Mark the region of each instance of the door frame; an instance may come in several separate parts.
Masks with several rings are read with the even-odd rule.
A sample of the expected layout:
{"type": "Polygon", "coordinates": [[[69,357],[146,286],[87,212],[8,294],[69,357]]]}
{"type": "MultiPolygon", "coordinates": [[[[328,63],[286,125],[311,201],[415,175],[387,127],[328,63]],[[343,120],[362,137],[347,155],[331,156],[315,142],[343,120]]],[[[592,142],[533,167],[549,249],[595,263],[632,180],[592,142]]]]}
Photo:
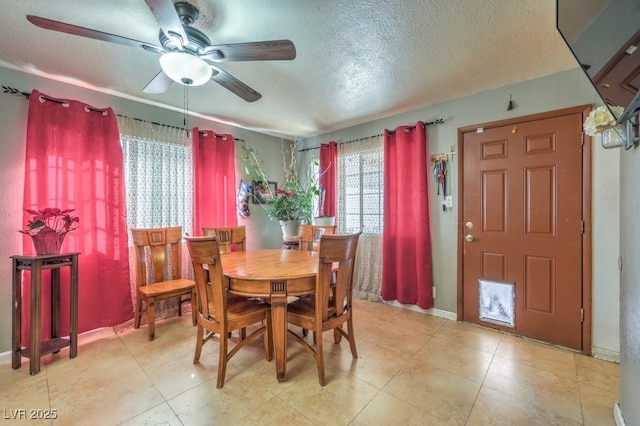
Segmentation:
{"type": "MultiPolygon", "coordinates": [[[[582,235],[582,307],[583,311],[582,332],[582,354],[591,355],[592,337],[592,222],[591,216],[592,186],[591,176],[592,172],[592,147],[591,138],[582,132],[582,219],[584,223],[584,231],[582,235]]],[[[457,238],[458,243],[457,252],[457,320],[462,322],[464,309],[463,241],[464,231],[463,205],[464,199],[464,148],[463,139],[465,133],[476,132],[478,128],[489,129],[498,127],[519,125],[523,123],[581,113],[583,117],[583,122],[593,107],[589,104],[574,107],[534,114],[458,128],[458,154],[459,158],[458,177],[458,215],[457,238]]]]}

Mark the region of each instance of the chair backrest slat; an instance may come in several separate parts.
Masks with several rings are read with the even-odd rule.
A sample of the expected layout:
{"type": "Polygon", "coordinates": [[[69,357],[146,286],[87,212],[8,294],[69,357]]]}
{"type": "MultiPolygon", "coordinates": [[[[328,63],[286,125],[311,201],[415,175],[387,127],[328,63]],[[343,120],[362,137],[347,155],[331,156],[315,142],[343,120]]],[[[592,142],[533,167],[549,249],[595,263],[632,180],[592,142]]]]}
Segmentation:
{"type": "Polygon", "coordinates": [[[228,253],[232,251],[246,251],[246,233],[245,226],[238,226],[236,227],[203,227],[202,230],[204,236],[209,236],[213,235],[216,236],[219,244],[221,254],[228,253]]]}
{"type": "Polygon", "coordinates": [[[318,245],[320,240],[323,235],[330,235],[335,233],[335,226],[306,225],[301,225],[299,235],[299,250],[318,251],[318,245]]]}
{"type": "Polygon", "coordinates": [[[142,286],[156,282],[163,281],[167,279],[176,279],[181,277],[181,253],[182,227],[178,226],[176,227],[135,229],[131,229],[133,241],[136,253],[137,264],[136,271],[136,278],[137,286],[142,286]],[[146,263],[149,258],[149,264],[146,263]]]}

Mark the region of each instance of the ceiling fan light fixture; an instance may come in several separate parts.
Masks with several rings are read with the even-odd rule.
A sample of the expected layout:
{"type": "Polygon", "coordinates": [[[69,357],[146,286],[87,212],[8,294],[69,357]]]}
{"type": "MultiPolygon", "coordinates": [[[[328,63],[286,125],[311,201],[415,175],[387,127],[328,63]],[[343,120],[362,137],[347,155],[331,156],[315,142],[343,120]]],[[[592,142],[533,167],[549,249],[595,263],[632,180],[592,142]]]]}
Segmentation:
{"type": "Polygon", "coordinates": [[[208,63],[202,59],[192,54],[184,52],[169,52],[162,55],[159,60],[163,72],[169,76],[174,81],[181,84],[195,86],[199,86],[208,82],[212,75],[212,70],[208,63]]]}

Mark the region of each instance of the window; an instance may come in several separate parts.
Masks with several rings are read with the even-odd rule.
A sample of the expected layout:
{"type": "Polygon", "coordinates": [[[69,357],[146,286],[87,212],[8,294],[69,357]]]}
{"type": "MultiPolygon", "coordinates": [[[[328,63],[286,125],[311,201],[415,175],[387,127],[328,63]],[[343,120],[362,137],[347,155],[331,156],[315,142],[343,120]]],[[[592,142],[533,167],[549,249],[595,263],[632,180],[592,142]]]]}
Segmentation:
{"type": "Polygon", "coordinates": [[[338,158],[338,205],[339,233],[353,233],[361,230],[365,233],[382,234],[383,229],[384,177],[384,161],[381,135],[362,142],[343,144],[339,145],[338,158]]]}
{"type": "Polygon", "coordinates": [[[128,228],[183,226],[183,232],[192,232],[192,157],[191,140],[186,130],[136,121],[126,118],[119,118],[122,146],[124,159],[127,206],[128,228]]]}

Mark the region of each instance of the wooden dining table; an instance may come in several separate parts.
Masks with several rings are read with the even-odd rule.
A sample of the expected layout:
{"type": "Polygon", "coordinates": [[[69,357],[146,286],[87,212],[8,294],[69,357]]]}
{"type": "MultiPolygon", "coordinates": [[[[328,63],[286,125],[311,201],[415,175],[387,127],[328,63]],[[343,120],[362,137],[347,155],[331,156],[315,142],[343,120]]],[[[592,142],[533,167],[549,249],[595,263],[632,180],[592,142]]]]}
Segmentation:
{"type": "Polygon", "coordinates": [[[230,293],[251,297],[258,297],[268,299],[271,305],[271,310],[277,379],[281,381],[285,381],[287,349],[287,298],[293,296],[304,296],[314,292],[316,279],[318,271],[318,253],[304,250],[261,249],[259,250],[234,252],[221,255],[223,273],[228,281],[230,293]]]}

